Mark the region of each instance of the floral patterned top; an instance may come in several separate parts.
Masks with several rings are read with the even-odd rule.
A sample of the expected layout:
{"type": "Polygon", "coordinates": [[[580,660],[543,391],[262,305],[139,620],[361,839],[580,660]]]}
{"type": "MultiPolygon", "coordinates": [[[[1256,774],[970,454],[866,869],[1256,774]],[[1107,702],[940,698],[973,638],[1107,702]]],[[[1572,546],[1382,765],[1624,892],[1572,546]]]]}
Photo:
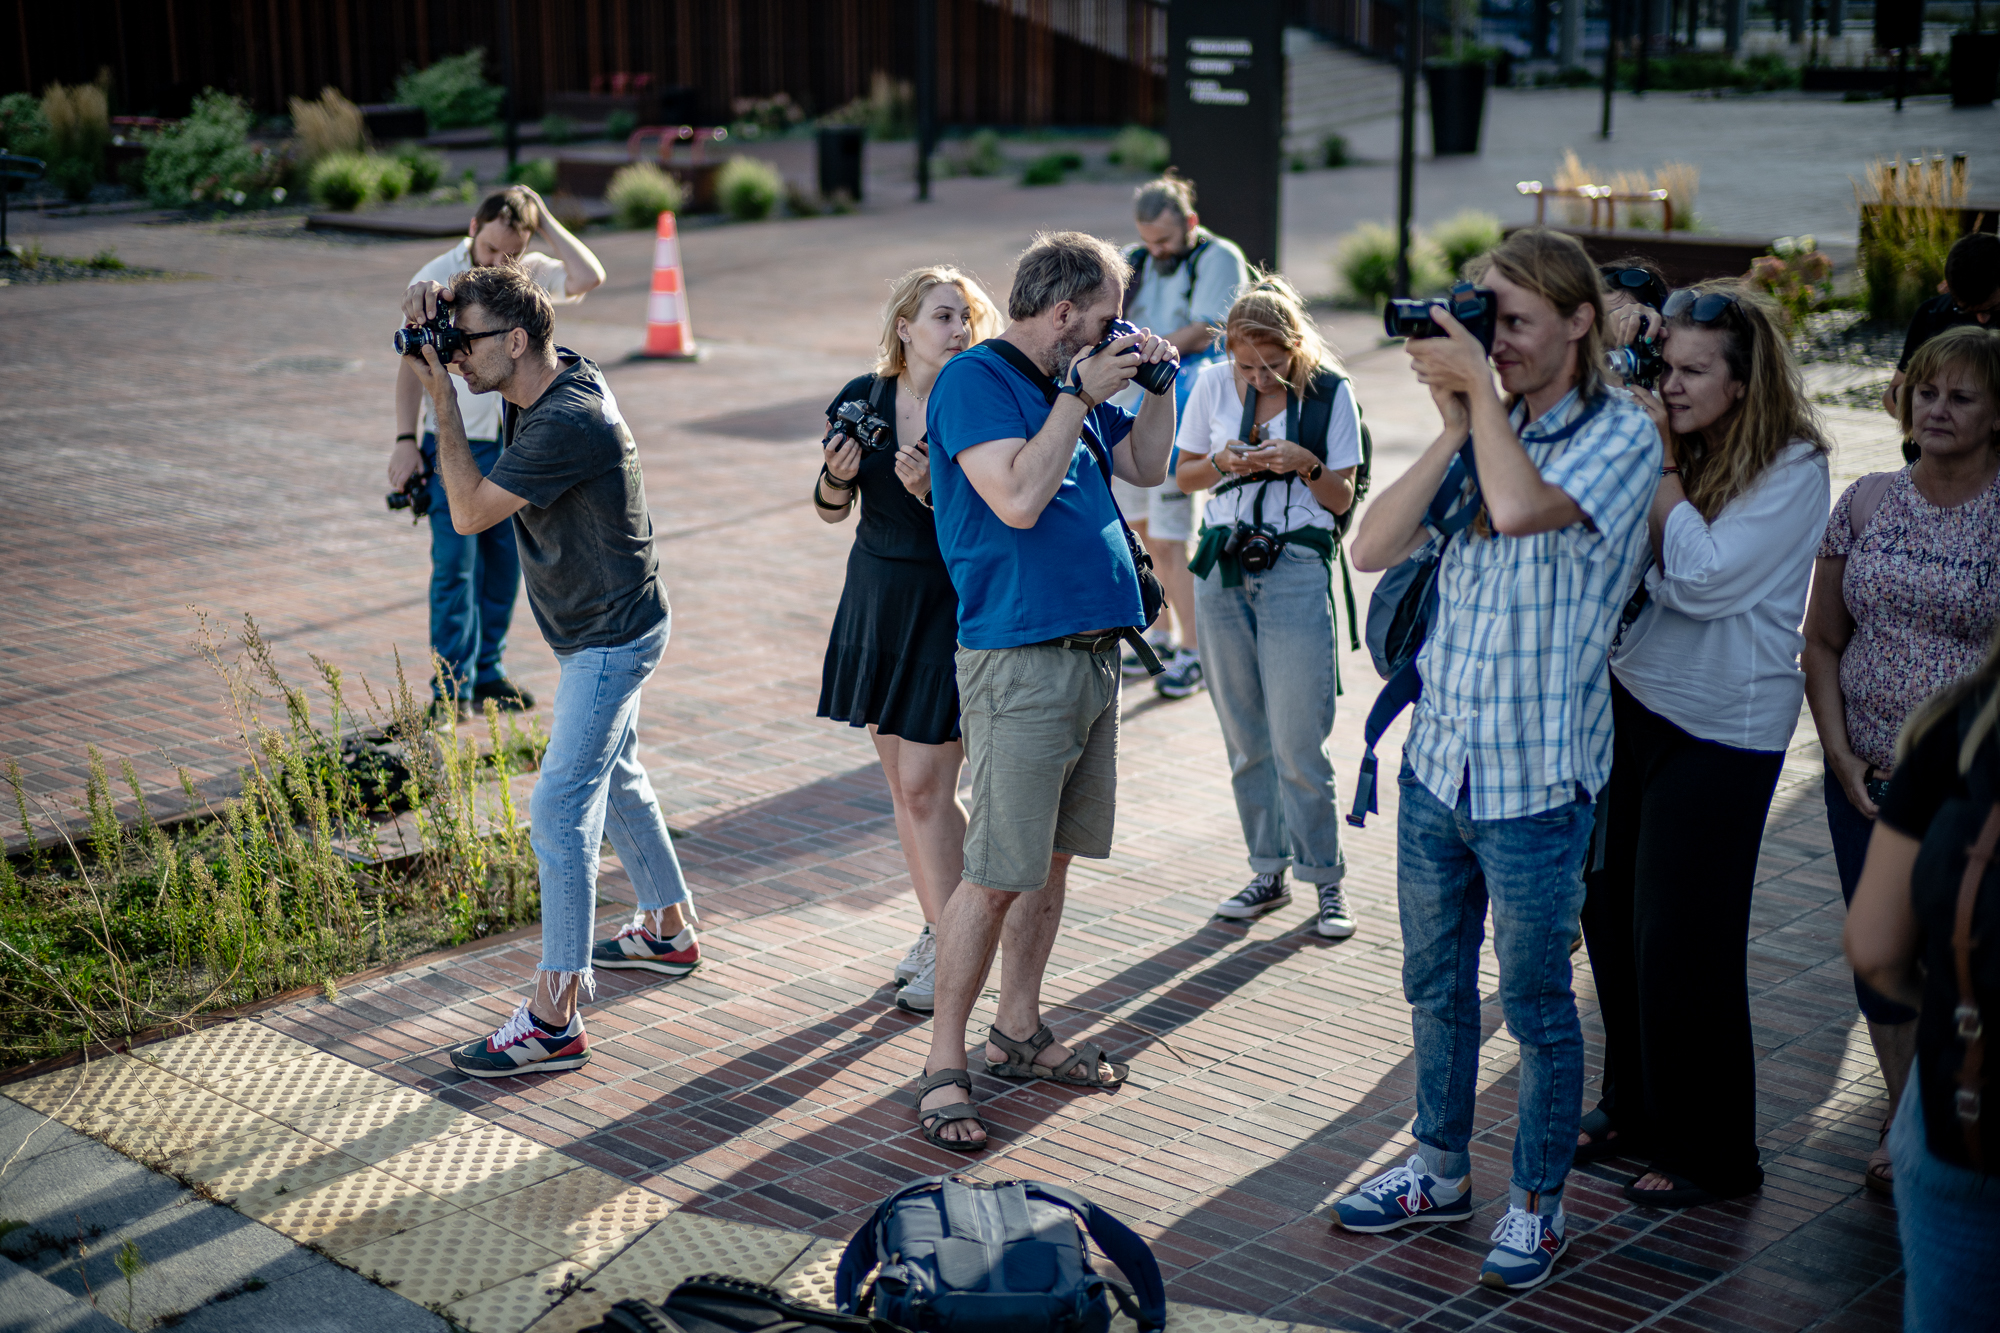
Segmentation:
{"type": "Polygon", "coordinates": [[[1983,493],[1953,509],[1940,509],[1920,495],[1906,467],[1895,477],[1859,539],[1852,534],[1850,510],[1857,486],[1850,486],[1833,506],[1818,553],[1820,558],[1847,558],[1842,595],[1856,628],[1841,657],[1839,672],[1850,745],[1856,755],[1882,770],[1892,766],[1896,738],[1906,717],[1929,695],[1982,663],[2000,617],[2000,477],[1983,493]]]}

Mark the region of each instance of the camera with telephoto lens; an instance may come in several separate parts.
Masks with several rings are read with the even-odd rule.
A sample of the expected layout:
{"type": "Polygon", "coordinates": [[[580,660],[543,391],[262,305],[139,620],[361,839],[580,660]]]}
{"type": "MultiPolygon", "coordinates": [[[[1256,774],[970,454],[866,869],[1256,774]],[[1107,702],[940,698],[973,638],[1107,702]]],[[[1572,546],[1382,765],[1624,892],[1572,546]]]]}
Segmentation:
{"type": "Polygon", "coordinates": [[[1224,554],[1235,558],[1245,572],[1260,573],[1269,570],[1276,564],[1283,545],[1269,529],[1238,523],[1224,544],[1224,554]]]}
{"type": "Polygon", "coordinates": [[[1391,299],[1385,308],[1384,324],[1388,337],[1414,339],[1444,336],[1446,331],[1432,319],[1432,312],[1441,305],[1491,352],[1497,324],[1497,310],[1494,292],[1460,280],[1452,288],[1447,298],[1391,299]]]}
{"type": "MultiPolygon", "coordinates": [[[[1137,369],[1133,380],[1148,392],[1156,395],[1164,393],[1175,383],[1179,369],[1178,360],[1142,362],[1137,369]]],[[[1113,319],[1108,325],[1104,336],[1092,351],[1092,355],[1105,349],[1112,341],[1141,332],[1137,327],[1122,319],[1113,319]]]]}
{"type": "Polygon", "coordinates": [[[1652,338],[1642,338],[1628,346],[1609,349],[1605,355],[1606,367],[1629,384],[1636,384],[1653,391],[1666,368],[1663,355],[1656,340],[1652,338]]]}
{"type": "Polygon", "coordinates": [[[429,484],[430,473],[421,470],[412,474],[401,490],[386,494],[385,501],[389,510],[396,511],[407,509],[411,511],[413,523],[427,516],[431,508],[432,500],[429,484]]]}
{"type": "Polygon", "coordinates": [[[437,300],[437,314],[419,326],[399,328],[393,336],[394,349],[401,355],[421,358],[423,347],[434,346],[439,362],[448,364],[454,355],[469,348],[470,342],[466,335],[456,327],[448,299],[440,295],[437,300]]]}
{"type": "Polygon", "coordinates": [[[889,438],[892,428],[890,423],[874,413],[866,401],[854,400],[840,405],[830,420],[829,429],[822,442],[823,447],[833,441],[836,435],[842,435],[858,444],[865,452],[877,452],[890,448],[889,438]]]}

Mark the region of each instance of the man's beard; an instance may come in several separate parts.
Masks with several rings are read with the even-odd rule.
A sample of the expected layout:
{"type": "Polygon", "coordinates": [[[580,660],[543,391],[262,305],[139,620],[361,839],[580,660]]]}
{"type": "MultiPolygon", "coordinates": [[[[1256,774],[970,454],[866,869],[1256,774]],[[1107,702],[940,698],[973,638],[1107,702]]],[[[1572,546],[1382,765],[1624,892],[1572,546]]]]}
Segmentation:
{"type": "Polygon", "coordinates": [[[1177,270],[1194,248],[1192,233],[1182,239],[1181,249],[1167,256],[1152,256],[1151,263],[1153,271],[1159,277],[1171,277],[1177,270]]]}

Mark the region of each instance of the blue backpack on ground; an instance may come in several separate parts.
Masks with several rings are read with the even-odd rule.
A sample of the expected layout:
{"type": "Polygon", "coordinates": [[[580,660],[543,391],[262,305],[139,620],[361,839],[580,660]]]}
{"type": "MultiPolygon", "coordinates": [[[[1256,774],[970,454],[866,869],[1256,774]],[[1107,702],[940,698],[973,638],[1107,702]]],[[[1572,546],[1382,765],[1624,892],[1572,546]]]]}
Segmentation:
{"type": "Polygon", "coordinates": [[[1112,1316],[1110,1296],[1136,1320],[1140,1333],[1158,1333],[1165,1324],[1165,1292],[1157,1264],[1143,1238],[1075,1191],[1036,1181],[982,1182],[940,1175],[916,1181],[888,1197],[849,1242],[836,1273],[835,1306],[845,1314],[868,1312],[918,1333],[1105,1333],[1112,1316]],[[1083,1239],[1083,1230],[1137,1288],[1137,1296],[1116,1281],[1094,1272],[1083,1239]],[[856,1292],[878,1260],[881,1268],[870,1291],[856,1292]]]}

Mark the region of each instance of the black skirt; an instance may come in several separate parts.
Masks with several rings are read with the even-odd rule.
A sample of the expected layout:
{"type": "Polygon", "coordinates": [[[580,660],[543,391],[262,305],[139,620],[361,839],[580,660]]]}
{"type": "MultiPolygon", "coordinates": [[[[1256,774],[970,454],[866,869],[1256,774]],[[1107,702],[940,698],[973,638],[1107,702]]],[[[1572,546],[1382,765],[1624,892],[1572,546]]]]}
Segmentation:
{"type": "Polygon", "coordinates": [[[893,559],[877,556],[857,545],[850,553],[846,583],[833,624],[824,665],[818,715],[860,726],[873,723],[880,733],[923,744],[940,744],[960,738],[955,668],[957,597],[943,560],[893,559]]]}

